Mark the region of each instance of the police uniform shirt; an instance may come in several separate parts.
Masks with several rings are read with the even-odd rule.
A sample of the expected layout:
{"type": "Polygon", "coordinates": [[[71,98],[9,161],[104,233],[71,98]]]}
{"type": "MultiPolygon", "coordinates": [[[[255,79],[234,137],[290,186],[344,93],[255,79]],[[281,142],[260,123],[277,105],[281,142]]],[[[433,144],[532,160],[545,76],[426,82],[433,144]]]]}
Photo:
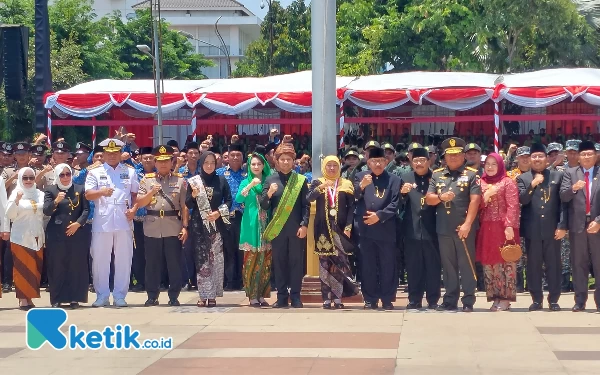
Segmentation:
{"type": "Polygon", "coordinates": [[[131,193],[138,193],[139,183],[133,167],[120,163],[114,168],[106,163],[102,164],[97,164],[89,168],[85,184],[85,190],[99,190],[105,187],[114,189],[112,196],[108,197],[103,196],[94,201],[95,205],[94,218],[92,225],[92,232],[111,232],[125,230],[131,230],[131,224],[126,218],[125,214],[128,204],[130,208],[133,206],[131,193]]]}
{"type": "MultiPolygon", "coordinates": [[[[477,170],[470,167],[462,166],[456,170],[451,171],[447,168],[441,168],[434,171],[429,185],[428,193],[432,193],[440,195],[447,192],[452,192],[456,195],[453,200],[449,202],[440,202],[437,206],[436,230],[438,234],[449,236],[456,234],[456,229],[464,223],[466,218],[471,199],[470,195],[481,195],[481,191],[480,182],[477,170]]],[[[476,219],[472,225],[472,229],[478,229],[478,223],[476,219]]]]}
{"type": "Polygon", "coordinates": [[[17,174],[19,169],[18,170],[14,164],[13,166],[4,168],[1,175],[5,182],[6,183],[11,177],[15,176],[15,178],[14,178],[10,184],[6,184],[6,187],[7,197],[11,197],[10,196],[12,192],[16,187],[17,185],[17,177],[15,175],[17,174]]]}
{"type": "Polygon", "coordinates": [[[437,239],[436,228],[436,207],[427,205],[425,201],[425,197],[429,188],[430,180],[433,172],[429,171],[426,175],[421,176],[416,173],[411,171],[402,175],[402,180],[403,184],[409,184],[413,185],[412,189],[406,194],[401,194],[402,201],[405,206],[405,211],[403,217],[405,237],[418,240],[428,240],[437,239]]]}
{"type": "Polygon", "coordinates": [[[186,190],[187,188],[185,180],[181,174],[177,173],[172,173],[165,177],[162,177],[155,173],[148,173],[141,179],[139,189],[139,194],[144,195],[149,191],[151,191],[154,184],[161,184],[161,192],[156,193],[146,208],[146,217],[144,221],[144,235],[152,238],[173,237],[177,237],[181,231],[182,227],[182,222],[179,215],[182,209],[185,209],[186,190]]]}
{"type": "Polygon", "coordinates": [[[217,169],[216,174],[225,177],[229,185],[232,197],[233,202],[231,208],[232,217],[234,217],[237,210],[238,215],[243,213],[243,205],[237,202],[236,202],[235,198],[239,189],[241,182],[246,179],[247,175],[247,171],[241,168],[237,171],[233,171],[230,167],[228,166],[217,169]]]}
{"type": "Polygon", "coordinates": [[[372,172],[361,172],[356,175],[354,180],[355,196],[357,200],[356,213],[361,236],[377,240],[387,240],[391,242],[395,242],[396,223],[395,219],[400,205],[400,190],[402,181],[401,178],[386,171],[384,171],[380,176],[372,175],[372,182],[362,191],[359,185],[364,177],[372,172]],[[376,212],[379,218],[378,222],[372,225],[365,224],[363,218],[367,211],[376,212]]]}

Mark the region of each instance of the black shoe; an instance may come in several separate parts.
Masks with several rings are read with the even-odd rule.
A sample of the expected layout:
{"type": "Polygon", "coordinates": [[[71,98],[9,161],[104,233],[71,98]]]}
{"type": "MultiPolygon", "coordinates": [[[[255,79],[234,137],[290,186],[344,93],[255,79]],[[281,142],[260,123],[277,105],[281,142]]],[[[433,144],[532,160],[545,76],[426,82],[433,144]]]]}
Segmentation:
{"type": "Polygon", "coordinates": [[[325,309],[331,309],[332,307],[332,306],[331,302],[328,303],[324,302],[322,306],[324,310],[325,309]]]}
{"type": "Polygon", "coordinates": [[[11,292],[12,286],[9,284],[3,284],[2,287],[2,293],[7,293],[11,292]]]}
{"type": "Polygon", "coordinates": [[[337,310],[340,309],[345,309],[345,307],[343,303],[335,303],[334,301],[334,306],[333,308],[337,310]]]}
{"type": "Polygon", "coordinates": [[[169,306],[174,306],[172,307],[179,306],[180,306],[180,301],[179,303],[178,299],[170,299],[168,303],[169,306]]]}
{"type": "Polygon", "coordinates": [[[458,310],[458,307],[456,305],[452,305],[446,302],[443,303],[437,307],[437,311],[454,311],[458,310]]]}
{"type": "Polygon", "coordinates": [[[516,289],[517,293],[523,293],[525,292],[525,288],[521,286],[518,286],[516,289]]]}
{"type": "Polygon", "coordinates": [[[76,309],[80,308],[80,304],[76,302],[72,302],[71,304],[70,302],[70,308],[72,309],[76,309]]]}
{"type": "Polygon", "coordinates": [[[230,292],[236,290],[234,287],[235,286],[230,285],[226,285],[224,288],[224,291],[226,291],[230,292]]]}
{"type": "Polygon", "coordinates": [[[572,312],[581,312],[585,311],[585,305],[583,304],[578,304],[578,303],[574,305],[572,309],[572,312]]]}
{"type": "Polygon", "coordinates": [[[272,308],[287,308],[289,306],[287,301],[279,300],[272,305],[272,308]]]}
{"type": "Polygon", "coordinates": [[[383,303],[382,306],[383,309],[389,311],[394,310],[394,307],[392,303],[383,303]]]}
{"type": "Polygon", "coordinates": [[[555,311],[553,312],[560,311],[561,311],[561,309],[558,303],[551,303],[549,309],[549,311],[555,311]]]}
{"type": "Polygon", "coordinates": [[[137,284],[131,288],[131,291],[137,293],[146,291],[144,285],[138,284],[137,284]]]}
{"type": "Polygon", "coordinates": [[[406,306],[406,310],[417,310],[423,307],[422,306],[422,305],[418,303],[412,302],[408,302],[410,303],[406,306]]]}
{"type": "Polygon", "coordinates": [[[61,304],[59,303],[54,303],[50,305],[54,308],[62,308],[61,304]]]}
{"type": "Polygon", "coordinates": [[[432,303],[434,304],[428,304],[427,309],[430,310],[435,310],[440,306],[436,303],[432,303]]]}
{"type": "Polygon", "coordinates": [[[91,293],[95,293],[95,289],[93,285],[90,285],[89,288],[89,292],[91,293]]]}
{"type": "Polygon", "coordinates": [[[530,305],[529,310],[530,311],[538,311],[543,309],[543,303],[539,302],[534,302],[530,305]]]}
{"type": "Polygon", "coordinates": [[[600,313],[600,306],[597,307],[597,312],[600,313]]]}
{"type": "Polygon", "coordinates": [[[364,305],[364,309],[371,309],[376,310],[378,308],[378,304],[377,303],[373,303],[371,302],[365,301],[364,305]]]}
{"type": "Polygon", "coordinates": [[[291,302],[291,307],[294,308],[303,308],[303,304],[300,299],[293,299],[291,302]]]}
{"type": "Polygon", "coordinates": [[[269,307],[270,305],[267,301],[264,301],[260,302],[260,307],[269,307]]]}
{"type": "Polygon", "coordinates": [[[144,306],[147,307],[154,306],[158,306],[159,304],[158,300],[156,299],[149,298],[145,303],[144,306]]]}
{"type": "Polygon", "coordinates": [[[465,312],[473,312],[473,307],[474,306],[470,305],[464,304],[466,305],[463,305],[462,311],[465,312]]]}

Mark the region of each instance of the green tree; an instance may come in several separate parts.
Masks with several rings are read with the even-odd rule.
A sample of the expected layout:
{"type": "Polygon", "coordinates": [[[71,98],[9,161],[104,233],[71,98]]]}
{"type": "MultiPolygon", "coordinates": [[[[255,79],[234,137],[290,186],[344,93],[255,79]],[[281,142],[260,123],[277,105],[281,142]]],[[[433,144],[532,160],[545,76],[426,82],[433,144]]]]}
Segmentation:
{"type": "MultiPolygon", "coordinates": [[[[116,55],[116,59],[127,66],[127,70],[131,77],[138,79],[142,78],[153,79],[153,62],[150,57],[137,50],[136,45],[145,44],[152,47],[152,19],[150,9],[143,10],[136,10],[136,17],[126,22],[122,21],[119,14],[115,14],[108,19],[108,23],[114,27],[114,32],[108,37],[107,41],[112,44],[116,55]]],[[[162,48],[162,67],[163,78],[192,79],[202,79],[207,77],[201,72],[202,67],[212,66],[212,62],[202,55],[194,53],[194,48],[187,38],[170,29],[168,23],[162,21],[159,32],[162,48]]]]}
{"type": "Polygon", "coordinates": [[[310,69],[311,61],[311,47],[310,36],[311,32],[310,17],[310,10],[305,4],[303,0],[296,0],[286,8],[283,8],[279,1],[273,1],[268,13],[261,25],[261,37],[250,44],[245,52],[245,58],[238,64],[234,73],[235,77],[256,76],[266,76],[272,74],[285,74],[310,69]],[[273,53],[271,56],[271,20],[273,20],[273,53]]]}

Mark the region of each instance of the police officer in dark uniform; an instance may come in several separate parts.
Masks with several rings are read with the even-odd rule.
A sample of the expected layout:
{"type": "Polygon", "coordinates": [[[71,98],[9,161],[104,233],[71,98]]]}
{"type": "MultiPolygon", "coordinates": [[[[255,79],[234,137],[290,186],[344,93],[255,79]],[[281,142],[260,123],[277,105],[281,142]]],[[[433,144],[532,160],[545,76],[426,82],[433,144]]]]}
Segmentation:
{"type": "Polygon", "coordinates": [[[403,174],[402,179],[401,199],[405,208],[403,218],[406,265],[408,276],[408,301],[407,310],[422,308],[423,293],[427,292],[428,309],[437,309],[441,292],[440,287],[441,263],[436,228],[436,208],[425,203],[425,196],[429,187],[432,172],[429,166],[429,151],[425,148],[417,148],[412,150],[413,154],[412,163],[413,171],[403,174]]]}
{"type": "Polygon", "coordinates": [[[152,154],[155,158],[157,173],[147,173],[140,183],[138,206],[147,208],[144,232],[146,261],[145,280],[145,286],[148,298],[144,306],[157,306],[158,302],[163,256],[166,261],[170,283],[168,293],[170,306],[179,306],[178,297],[180,293],[182,284],[182,243],[187,239],[188,213],[185,204],[186,191],[185,180],[181,174],[171,172],[174,149],[170,146],[161,145],[153,149],[152,154]]]}
{"type": "Polygon", "coordinates": [[[436,229],[438,236],[443,274],[443,279],[446,290],[442,304],[437,308],[442,311],[448,311],[457,310],[461,282],[463,287],[463,311],[472,313],[475,300],[476,281],[475,268],[475,238],[478,225],[476,220],[481,198],[480,180],[475,169],[465,166],[465,159],[464,150],[466,143],[462,138],[451,137],[443,141],[441,146],[445,153],[447,167],[438,169],[433,172],[426,198],[426,203],[437,207],[436,229]]]}
{"type": "Polygon", "coordinates": [[[557,303],[561,294],[561,239],[565,237],[568,222],[567,218],[568,214],[567,207],[560,201],[560,189],[564,172],[547,169],[547,151],[545,145],[538,143],[533,143],[530,149],[531,155],[531,170],[520,175],[516,178],[521,206],[521,235],[525,238],[527,255],[527,283],[533,302],[528,310],[533,311],[541,310],[543,306],[543,296],[542,279],[544,275],[544,264],[549,293],[548,299],[550,311],[560,311],[560,307],[557,303]]]}
{"type": "Polygon", "coordinates": [[[397,284],[396,257],[396,238],[393,234],[396,228],[396,220],[400,197],[401,178],[385,171],[386,162],[384,150],[378,147],[374,147],[369,150],[369,157],[368,164],[370,171],[362,172],[355,176],[354,184],[357,203],[356,215],[359,219],[358,224],[360,235],[362,292],[365,300],[364,309],[376,309],[381,298],[383,309],[390,310],[394,308],[392,302],[395,301],[397,284]]]}

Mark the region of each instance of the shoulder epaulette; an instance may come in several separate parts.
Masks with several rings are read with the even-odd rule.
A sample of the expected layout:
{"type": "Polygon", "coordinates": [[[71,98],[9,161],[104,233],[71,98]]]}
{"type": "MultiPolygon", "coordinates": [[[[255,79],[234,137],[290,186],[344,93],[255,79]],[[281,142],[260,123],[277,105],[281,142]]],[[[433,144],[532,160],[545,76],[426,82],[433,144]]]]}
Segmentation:
{"type": "Polygon", "coordinates": [[[155,176],[155,173],[148,173],[146,174],[145,174],[144,178],[155,178],[156,174],[155,176]]]}
{"type": "Polygon", "coordinates": [[[134,169],[134,166],[131,165],[126,163],[125,165],[130,168],[134,169]]]}
{"type": "Polygon", "coordinates": [[[101,164],[97,162],[88,167],[88,170],[91,170],[99,167],[103,164],[101,164]]]}
{"type": "Polygon", "coordinates": [[[470,171],[475,172],[476,172],[477,174],[478,170],[471,167],[466,166],[468,167],[465,168],[470,171]]]}
{"type": "Polygon", "coordinates": [[[183,176],[181,173],[173,172],[172,175],[179,178],[182,178],[183,176]]]}
{"type": "Polygon", "coordinates": [[[433,171],[435,173],[440,172],[444,170],[444,168],[440,168],[433,171]]]}

